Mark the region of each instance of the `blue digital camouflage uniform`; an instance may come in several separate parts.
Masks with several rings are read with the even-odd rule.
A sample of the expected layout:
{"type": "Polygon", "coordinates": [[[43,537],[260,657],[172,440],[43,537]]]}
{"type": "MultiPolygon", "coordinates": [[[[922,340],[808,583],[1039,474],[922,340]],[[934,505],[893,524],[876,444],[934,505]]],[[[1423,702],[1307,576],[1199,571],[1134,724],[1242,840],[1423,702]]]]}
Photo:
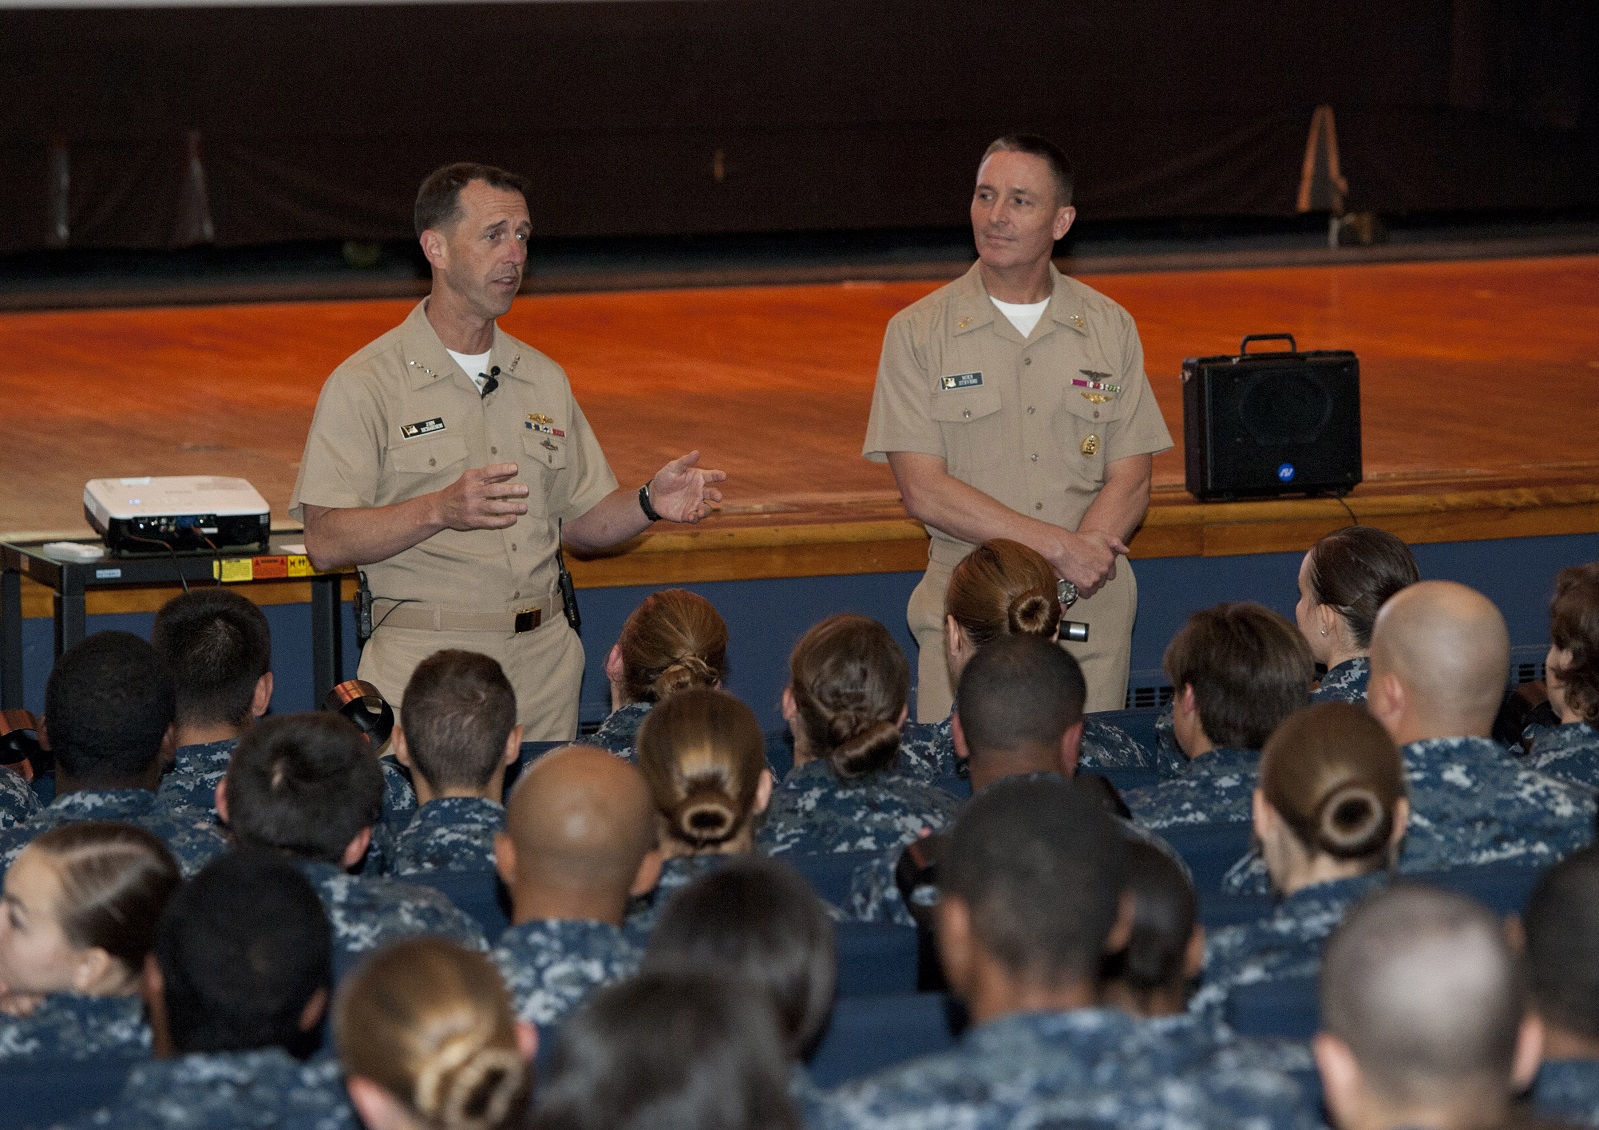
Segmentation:
{"type": "Polygon", "coordinates": [[[173,764],[163,776],[157,793],[161,800],[171,806],[191,808],[215,818],[215,786],[225,775],[238,738],[231,738],[214,742],[195,744],[179,747],[173,764]]]}
{"type": "Polygon", "coordinates": [[[1144,828],[1155,829],[1184,825],[1247,823],[1251,820],[1251,798],[1257,782],[1260,752],[1221,747],[1192,759],[1183,775],[1153,785],[1127,791],[1123,796],[1135,823],[1144,828]]]}
{"type": "MultiPolygon", "coordinates": [[[[907,722],[903,729],[896,771],[902,775],[933,782],[959,774],[958,761],[954,747],[951,719],[935,723],[907,722]]],[[[1079,768],[1086,770],[1128,768],[1154,768],[1154,756],[1122,729],[1088,714],[1084,716],[1083,731],[1079,754],[1079,768]]]]}
{"type": "Polygon", "coordinates": [[[11,828],[28,819],[38,812],[41,806],[37,795],[21,775],[4,766],[0,766],[0,830],[11,828]]]}
{"type": "Polygon", "coordinates": [[[1215,930],[1208,935],[1202,986],[1191,1001],[1191,1009],[1217,1008],[1235,986],[1286,979],[1314,977],[1318,972],[1325,942],[1355,903],[1387,884],[1391,876],[1385,870],[1353,878],[1311,885],[1283,898],[1269,915],[1259,921],[1215,930]]]}
{"type": "Polygon", "coordinates": [[[1599,730],[1583,720],[1547,729],[1541,727],[1523,764],[1531,769],[1562,781],[1589,788],[1599,788],[1599,730]]]}
{"type": "Polygon", "coordinates": [[[117,821],[143,827],[160,838],[170,847],[185,876],[190,876],[227,849],[227,843],[213,822],[187,809],[172,809],[161,803],[154,792],[141,789],[82,790],[60,795],[24,823],[0,832],[0,872],[7,868],[30,840],[48,829],[72,823],[88,821],[117,821]]]}
{"type": "Polygon", "coordinates": [[[919,1059],[830,1092],[819,1110],[816,1125],[827,1130],[924,1130],[1062,1126],[1083,1127],[1144,1127],[1174,1130],[1191,1127],[1299,1128],[1314,1125],[1298,1085],[1274,1071],[1237,1069],[1222,1082],[1185,1069],[1174,1045],[1165,1043],[1132,1017],[1112,1010],[1086,1009],[1067,1012],[1013,1014],[968,1030],[953,1050],[919,1059]]]}
{"type": "MultiPolygon", "coordinates": [[[[1539,868],[1550,865],[1593,839],[1595,792],[1527,769],[1498,744],[1483,737],[1427,739],[1402,746],[1412,812],[1401,850],[1399,870],[1409,873],[1439,871],[1491,863],[1512,862],[1539,868]]],[[[1238,862],[1224,877],[1223,889],[1231,893],[1262,893],[1268,888],[1264,865],[1254,852],[1238,862]]]]}
{"type": "Polygon", "coordinates": [[[718,868],[737,856],[733,854],[704,853],[696,855],[673,856],[664,860],[656,887],[648,894],[630,899],[624,924],[625,933],[640,949],[644,948],[663,910],[673,894],[700,876],[718,868]]]}
{"type": "Polygon", "coordinates": [[[1152,1041],[1158,1041],[1172,1058],[1174,1072],[1224,1075],[1229,1072],[1259,1070],[1289,1073],[1308,1073],[1316,1070],[1309,1041],[1284,1038],[1243,1038],[1223,1024],[1215,1010],[1200,1009],[1162,1017],[1137,1019],[1152,1041]]]}
{"type": "Polygon", "coordinates": [[[1570,1124],[1599,1128],[1599,1060],[1545,1060],[1540,1067],[1531,1092],[1532,1102],[1538,1114],[1570,1124]]]}
{"type": "Polygon", "coordinates": [[[80,1061],[111,1057],[149,1057],[152,1036],[144,1018],[142,1001],[137,995],[97,997],[66,993],[48,995],[30,1015],[23,1017],[0,1014],[0,1064],[12,1064],[29,1060],[80,1061]]]}
{"type": "Polygon", "coordinates": [[[352,964],[355,957],[395,941],[419,935],[440,935],[470,949],[484,952],[489,947],[483,933],[472,919],[454,906],[443,894],[430,888],[387,878],[347,874],[332,863],[298,860],[297,864],[317,890],[331,923],[336,966],[341,970],[352,964]]]}
{"type": "Polygon", "coordinates": [[[427,802],[417,809],[409,825],[395,840],[388,859],[388,873],[399,877],[432,871],[494,871],[494,836],[504,828],[505,810],[501,804],[478,797],[446,797],[427,802]]]}
{"type": "Polygon", "coordinates": [[[632,976],[637,970],[643,954],[617,927],[602,921],[536,920],[511,926],[502,934],[491,955],[503,977],[519,1018],[541,1026],[558,1024],[596,989],[632,976]]]}
{"type": "Polygon", "coordinates": [[[771,856],[789,852],[813,854],[884,849],[909,842],[926,829],[939,830],[952,820],[960,802],[930,784],[888,771],[849,781],[840,781],[823,759],[796,766],[774,791],[757,836],[758,849],[771,856]]]}
{"type": "Polygon", "coordinates": [[[280,1047],[243,1052],[198,1054],[140,1064],[133,1069],[117,1102],[78,1124],[120,1130],[359,1130],[360,1124],[348,1100],[336,1061],[324,1060],[299,1064],[280,1047]]]}
{"type": "Polygon", "coordinates": [[[1356,657],[1329,668],[1310,697],[1312,703],[1333,701],[1356,703],[1362,703],[1366,701],[1370,670],[1369,659],[1365,657],[1356,657]]]}
{"type": "Polygon", "coordinates": [[[625,705],[611,712],[593,734],[583,740],[585,744],[590,744],[622,756],[631,761],[636,761],[637,733],[653,704],[646,702],[638,702],[625,705]]]}
{"type": "Polygon", "coordinates": [[[814,1126],[825,1103],[825,1093],[816,1085],[804,1063],[798,1062],[791,1065],[788,1094],[800,1116],[800,1126],[809,1127],[814,1126]]]}

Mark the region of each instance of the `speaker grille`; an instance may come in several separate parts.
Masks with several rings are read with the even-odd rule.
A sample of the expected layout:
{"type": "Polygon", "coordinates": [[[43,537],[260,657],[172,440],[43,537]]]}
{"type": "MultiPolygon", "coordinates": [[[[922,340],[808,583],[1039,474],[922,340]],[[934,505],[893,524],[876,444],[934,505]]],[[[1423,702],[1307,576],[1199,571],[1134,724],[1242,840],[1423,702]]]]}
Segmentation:
{"type": "Polygon", "coordinates": [[[1314,443],[1319,438],[1332,413],[1332,400],[1323,384],[1308,377],[1299,369],[1284,371],[1267,370],[1256,373],[1239,391],[1240,418],[1251,437],[1258,445],[1271,446],[1314,443]]]}

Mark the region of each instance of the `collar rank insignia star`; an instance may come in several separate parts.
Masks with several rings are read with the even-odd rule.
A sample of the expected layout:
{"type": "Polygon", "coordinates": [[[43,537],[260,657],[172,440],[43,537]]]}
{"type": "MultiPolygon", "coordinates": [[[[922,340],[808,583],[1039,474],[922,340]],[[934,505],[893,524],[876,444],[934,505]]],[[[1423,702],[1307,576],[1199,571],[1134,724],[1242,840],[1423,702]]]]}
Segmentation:
{"type": "Polygon", "coordinates": [[[963,317],[957,324],[957,329],[962,330],[968,328],[972,320],[969,316],[967,317],[963,317]]]}
{"type": "Polygon", "coordinates": [[[1072,314],[1069,319],[1070,323],[1076,328],[1080,330],[1086,329],[1086,322],[1081,314],[1072,314]]]}

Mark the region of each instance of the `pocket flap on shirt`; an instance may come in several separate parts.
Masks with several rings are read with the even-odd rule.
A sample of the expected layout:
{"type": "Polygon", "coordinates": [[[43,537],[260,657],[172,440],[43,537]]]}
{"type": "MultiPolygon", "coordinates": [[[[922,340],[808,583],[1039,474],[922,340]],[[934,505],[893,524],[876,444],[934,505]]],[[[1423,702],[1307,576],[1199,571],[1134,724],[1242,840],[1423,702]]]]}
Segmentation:
{"type": "Polygon", "coordinates": [[[933,394],[930,415],[934,421],[960,423],[979,419],[997,412],[1001,409],[1001,398],[998,388],[977,387],[964,389],[938,391],[933,394]]]}
{"type": "Polygon", "coordinates": [[[458,463],[465,463],[467,456],[465,443],[460,438],[447,436],[433,439],[406,441],[388,450],[388,461],[394,470],[403,473],[432,474],[458,463]]]}

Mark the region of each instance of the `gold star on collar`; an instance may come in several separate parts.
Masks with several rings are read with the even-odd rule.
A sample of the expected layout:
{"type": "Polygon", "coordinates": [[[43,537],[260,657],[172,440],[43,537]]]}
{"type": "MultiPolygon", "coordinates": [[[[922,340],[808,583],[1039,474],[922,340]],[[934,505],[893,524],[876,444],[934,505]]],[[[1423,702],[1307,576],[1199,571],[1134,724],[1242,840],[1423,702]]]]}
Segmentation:
{"type": "Polygon", "coordinates": [[[957,329],[962,330],[966,329],[971,323],[972,319],[969,317],[964,317],[957,323],[957,329]]]}

